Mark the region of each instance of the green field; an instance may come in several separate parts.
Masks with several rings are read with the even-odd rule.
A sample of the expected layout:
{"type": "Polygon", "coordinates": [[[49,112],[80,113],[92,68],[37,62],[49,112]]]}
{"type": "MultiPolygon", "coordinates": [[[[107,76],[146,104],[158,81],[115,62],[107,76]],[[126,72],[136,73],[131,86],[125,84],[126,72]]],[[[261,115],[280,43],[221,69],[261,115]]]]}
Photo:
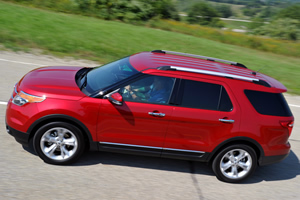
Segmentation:
{"type": "Polygon", "coordinates": [[[4,47],[16,50],[29,50],[33,48],[41,49],[46,53],[62,56],[72,56],[76,58],[81,58],[95,60],[102,62],[106,62],[123,57],[136,52],[158,49],[162,49],[185,52],[220,58],[239,62],[244,64],[254,70],[262,69],[261,72],[269,75],[281,81],[289,90],[292,93],[300,94],[300,59],[295,57],[289,57],[226,44],[206,39],[183,34],[137,26],[116,22],[100,20],[94,18],[72,15],[62,14],[5,3],[0,1],[0,42],[4,47]]]}

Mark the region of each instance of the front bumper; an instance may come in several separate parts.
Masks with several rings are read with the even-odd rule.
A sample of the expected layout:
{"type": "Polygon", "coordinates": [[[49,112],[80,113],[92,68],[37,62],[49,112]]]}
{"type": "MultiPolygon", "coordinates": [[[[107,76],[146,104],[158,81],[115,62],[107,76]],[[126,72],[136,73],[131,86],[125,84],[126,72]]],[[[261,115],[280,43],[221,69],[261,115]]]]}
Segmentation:
{"type": "Polygon", "coordinates": [[[7,125],[6,126],[7,132],[14,137],[16,141],[25,146],[28,146],[29,142],[29,134],[27,133],[22,132],[12,128],[7,125]]]}

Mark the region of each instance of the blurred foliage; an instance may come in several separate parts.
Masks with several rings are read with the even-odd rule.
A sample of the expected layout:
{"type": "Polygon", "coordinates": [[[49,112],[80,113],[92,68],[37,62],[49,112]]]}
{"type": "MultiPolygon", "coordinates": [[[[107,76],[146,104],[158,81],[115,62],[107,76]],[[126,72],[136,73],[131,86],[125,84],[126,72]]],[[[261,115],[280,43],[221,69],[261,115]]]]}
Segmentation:
{"type": "Polygon", "coordinates": [[[155,28],[163,29],[164,30],[182,33],[189,35],[196,36],[194,37],[204,38],[225,43],[259,50],[283,55],[299,57],[300,53],[300,43],[296,42],[286,41],[268,38],[261,37],[228,31],[221,30],[209,27],[201,26],[194,24],[188,24],[181,22],[169,20],[158,20],[156,21],[149,21],[149,26],[155,28]]]}
{"type": "Polygon", "coordinates": [[[289,18],[293,19],[300,20],[300,4],[296,5],[293,5],[281,10],[278,14],[277,17],[280,18],[289,18]]]}
{"type": "Polygon", "coordinates": [[[208,0],[210,1],[222,3],[236,4],[239,5],[259,5],[283,5],[300,2],[300,0],[208,0]]]}
{"type": "Polygon", "coordinates": [[[221,17],[226,18],[233,16],[233,12],[231,8],[231,6],[222,4],[218,4],[220,5],[216,5],[215,8],[217,11],[218,12],[221,14],[221,17]]]}
{"type": "Polygon", "coordinates": [[[252,28],[251,26],[252,32],[252,33],[258,35],[262,35],[275,38],[287,40],[294,40],[292,41],[300,40],[300,5],[296,4],[283,9],[279,11],[274,20],[273,20],[268,24],[260,25],[257,22],[255,27],[255,22],[251,22],[254,26],[252,28]]]}
{"type": "Polygon", "coordinates": [[[247,27],[251,30],[253,30],[265,25],[264,21],[265,22],[266,21],[262,18],[258,17],[255,18],[254,19],[253,17],[252,22],[248,23],[251,24],[247,27]]]}
{"type": "Polygon", "coordinates": [[[270,23],[260,27],[254,29],[253,33],[259,35],[263,35],[275,38],[289,40],[295,40],[293,41],[300,39],[300,21],[298,20],[286,18],[282,18],[275,20],[270,23]]]}
{"type": "Polygon", "coordinates": [[[153,1],[141,0],[5,0],[42,8],[46,8],[52,10],[69,13],[81,14],[100,18],[110,20],[115,20],[115,19],[127,22],[147,21],[154,17],[159,17],[165,19],[169,19],[180,20],[175,4],[172,0],[157,0],[153,1]]]}
{"type": "Polygon", "coordinates": [[[191,7],[188,13],[188,17],[187,21],[192,24],[197,24],[210,26],[215,27],[224,27],[224,24],[219,20],[220,15],[215,8],[204,2],[199,2],[191,7]]]}

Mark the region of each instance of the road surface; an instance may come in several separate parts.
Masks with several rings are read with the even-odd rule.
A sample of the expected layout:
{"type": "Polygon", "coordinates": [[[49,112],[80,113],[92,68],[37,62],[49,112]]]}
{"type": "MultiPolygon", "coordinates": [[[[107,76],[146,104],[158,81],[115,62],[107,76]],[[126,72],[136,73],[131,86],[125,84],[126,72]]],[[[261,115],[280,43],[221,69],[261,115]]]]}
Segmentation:
{"type": "Polygon", "coordinates": [[[8,52],[0,51],[0,135],[1,139],[0,150],[0,199],[6,200],[11,199],[24,199],[39,200],[46,199],[69,200],[73,199],[130,200],[210,200],[219,199],[225,200],[240,199],[270,199],[274,200],[291,199],[296,200],[300,199],[300,165],[299,161],[300,153],[300,97],[288,95],[287,99],[295,118],[295,126],[290,140],[292,150],[288,158],[280,163],[257,168],[253,176],[243,183],[239,184],[229,184],[218,181],[208,165],[201,163],[178,160],[100,152],[94,152],[86,153],[76,164],[68,166],[57,166],[46,164],[28,148],[24,148],[5,132],[5,105],[11,94],[15,83],[27,72],[40,66],[51,65],[67,65],[94,66],[98,64],[80,60],[64,60],[47,56],[8,52]]]}

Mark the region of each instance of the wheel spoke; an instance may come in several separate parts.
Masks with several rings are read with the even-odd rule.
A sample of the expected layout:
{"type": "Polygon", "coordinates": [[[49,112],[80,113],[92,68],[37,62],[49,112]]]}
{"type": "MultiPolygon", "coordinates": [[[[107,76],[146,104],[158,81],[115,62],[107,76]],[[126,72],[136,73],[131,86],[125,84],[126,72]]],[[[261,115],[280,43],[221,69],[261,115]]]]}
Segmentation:
{"type": "Polygon", "coordinates": [[[61,148],[60,146],[61,156],[62,158],[69,157],[69,153],[63,145],[61,148]]]}
{"type": "Polygon", "coordinates": [[[60,140],[63,140],[64,136],[67,131],[64,129],[59,129],[58,132],[58,136],[60,140]]]}
{"type": "Polygon", "coordinates": [[[233,154],[232,156],[232,152],[228,152],[224,157],[230,160],[231,158],[232,160],[233,154]]]}
{"type": "Polygon", "coordinates": [[[249,164],[241,162],[239,162],[238,165],[240,167],[244,170],[248,170],[249,164]]]}
{"type": "Polygon", "coordinates": [[[230,161],[229,161],[225,163],[222,163],[222,167],[221,165],[223,171],[225,171],[231,167],[232,165],[230,161]]]}
{"type": "Polygon", "coordinates": [[[44,137],[43,137],[41,141],[43,142],[54,143],[55,142],[55,138],[49,135],[48,135],[44,137]]]}
{"type": "Polygon", "coordinates": [[[74,138],[70,138],[68,139],[64,139],[63,143],[66,145],[73,146],[75,146],[75,142],[76,142],[74,138]]]}
{"type": "Polygon", "coordinates": [[[53,156],[53,154],[57,148],[57,144],[52,144],[51,146],[45,149],[45,152],[50,155],[51,158],[53,156]]]}
{"type": "Polygon", "coordinates": [[[237,177],[238,175],[238,171],[236,166],[232,166],[232,168],[231,172],[233,176],[233,177],[237,177]]]}
{"type": "Polygon", "coordinates": [[[249,156],[249,154],[248,153],[243,151],[239,156],[238,155],[237,161],[240,161],[245,158],[249,156]]]}

